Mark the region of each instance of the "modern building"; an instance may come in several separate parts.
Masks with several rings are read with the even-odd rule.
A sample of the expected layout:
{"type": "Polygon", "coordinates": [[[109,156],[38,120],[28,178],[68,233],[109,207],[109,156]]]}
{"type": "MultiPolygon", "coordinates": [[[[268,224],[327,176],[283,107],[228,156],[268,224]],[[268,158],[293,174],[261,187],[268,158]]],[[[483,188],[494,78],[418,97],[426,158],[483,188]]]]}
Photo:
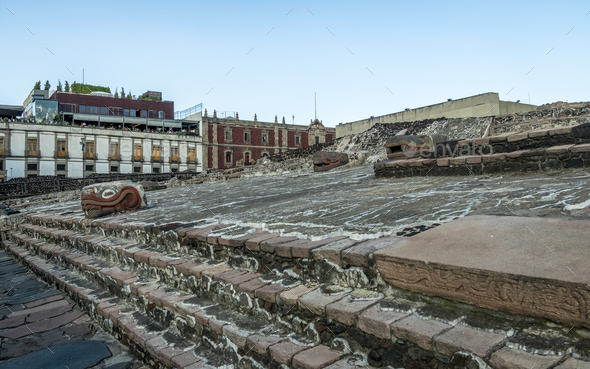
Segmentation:
{"type": "Polygon", "coordinates": [[[363,132],[369,129],[378,123],[390,123],[420,121],[420,120],[442,118],[457,118],[476,117],[493,116],[517,113],[522,113],[535,110],[537,106],[524,103],[507,101],[500,101],[498,93],[490,92],[459,99],[449,99],[445,102],[413,109],[407,109],[400,112],[379,116],[372,116],[366,119],[345,123],[341,123],[336,126],[336,139],[344,136],[363,132]]]}
{"type": "Polygon", "coordinates": [[[240,120],[238,112],[213,112],[213,116],[209,116],[206,109],[204,113],[194,111],[185,120],[199,122],[203,139],[202,146],[203,168],[216,169],[225,169],[243,165],[249,165],[262,157],[294,149],[306,148],[312,145],[332,141],[335,137],[335,129],[326,127],[317,119],[306,125],[286,124],[284,116],[280,124],[276,115],[274,122],[259,122],[255,113],[254,120],[240,120]]]}

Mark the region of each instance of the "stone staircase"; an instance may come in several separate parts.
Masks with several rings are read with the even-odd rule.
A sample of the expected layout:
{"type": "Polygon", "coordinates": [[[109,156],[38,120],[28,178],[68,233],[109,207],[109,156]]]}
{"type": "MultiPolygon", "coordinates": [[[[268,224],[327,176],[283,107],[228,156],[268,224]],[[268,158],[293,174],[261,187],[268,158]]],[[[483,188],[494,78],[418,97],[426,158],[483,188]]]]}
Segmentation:
{"type": "Polygon", "coordinates": [[[446,176],[455,175],[476,175],[500,173],[545,171],[589,167],[590,163],[590,122],[576,126],[534,130],[519,132],[509,132],[498,135],[475,139],[452,141],[440,144],[435,151],[421,157],[404,160],[391,160],[383,161],[374,165],[376,177],[446,176]]]}
{"type": "Polygon", "coordinates": [[[519,363],[538,368],[590,368],[590,363],[575,358],[590,358],[590,340],[584,338],[587,330],[547,322],[542,319],[498,312],[462,303],[410,292],[396,288],[390,272],[383,276],[377,263],[388,264],[389,251],[413,238],[391,237],[361,241],[343,237],[334,237],[321,240],[305,240],[257,230],[199,222],[191,224],[171,223],[158,225],[126,222],[125,215],[89,221],[79,214],[35,214],[24,215],[17,228],[10,231],[3,246],[22,263],[79,304],[107,331],[132,349],[140,359],[152,368],[368,368],[376,367],[415,368],[513,368],[519,363]]]}

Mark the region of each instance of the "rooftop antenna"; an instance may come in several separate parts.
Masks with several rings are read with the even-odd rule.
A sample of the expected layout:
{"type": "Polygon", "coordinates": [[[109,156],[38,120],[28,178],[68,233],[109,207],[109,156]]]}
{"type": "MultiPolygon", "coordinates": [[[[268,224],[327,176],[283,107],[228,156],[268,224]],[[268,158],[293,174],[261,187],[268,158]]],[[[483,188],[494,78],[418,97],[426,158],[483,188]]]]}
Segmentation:
{"type": "Polygon", "coordinates": [[[317,107],[316,96],[316,92],[314,92],[314,104],[315,116],[315,120],[317,120],[317,107]]]}

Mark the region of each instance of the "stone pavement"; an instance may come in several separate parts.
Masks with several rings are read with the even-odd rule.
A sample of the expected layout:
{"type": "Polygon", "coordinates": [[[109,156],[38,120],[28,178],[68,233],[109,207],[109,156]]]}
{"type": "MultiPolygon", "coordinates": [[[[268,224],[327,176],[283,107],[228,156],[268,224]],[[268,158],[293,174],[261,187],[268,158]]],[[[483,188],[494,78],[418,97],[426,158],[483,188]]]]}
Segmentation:
{"type": "Polygon", "coordinates": [[[5,252],[0,253],[0,369],[12,369],[59,368],[128,369],[141,367],[140,363],[128,353],[126,348],[92,323],[90,318],[78,309],[59,292],[36,278],[34,274],[28,271],[5,252]]]}

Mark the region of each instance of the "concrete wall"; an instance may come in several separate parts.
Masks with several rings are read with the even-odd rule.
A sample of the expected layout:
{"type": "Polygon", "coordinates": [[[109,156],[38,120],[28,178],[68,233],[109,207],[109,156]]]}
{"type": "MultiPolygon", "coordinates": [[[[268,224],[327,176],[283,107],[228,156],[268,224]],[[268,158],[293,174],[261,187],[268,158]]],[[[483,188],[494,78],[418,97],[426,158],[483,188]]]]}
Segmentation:
{"type": "Polygon", "coordinates": [[[338,125],[336,128],[336,139],[348,135],[360,133],[371,128],[377,123],[391,123],[416,121],[446,117],[447,118],[481,117],[535,110],[537,107],[533,105],[500,101],[498,93],[492,93],[490,92],[461,99],[449,101],[437,104],[409,110],[338,125]]]}
{"type": "Polygon", "coordinates": [[[64,126],[17,123],[0,123],[0,137],[3,141],[5,157],[0,157],[0,173],[6,180],[33,175],[63,175],[73,178],[78,178],[94,173],[111,173],[111,167],[117,167],[117,173],[132,173],[134,167],[140,167],[140,173],[152,173],[155,168],[160,168],[160,172],[170,172],[173,168],[178,171],[189,170],[202,171],[202,138],[198,136],[188,136],[99,129],[64,126]],[[37,138],[40,157],[26,156],[27,139],[37,138]],[[93,142],[95,146],[96,159],[89,159],[85,157],[81,143],[83,138],[86,143],[93,142]],[[152,149],[154,144],[160,146],[164,163],[152,162],[152,149]],[[66,140],[66,157],[56,157],[56,145],[58,140],[66,140]],[[110,143],[117,143],[119,147],[120,160],[110,160],[109,155],[110,143]],[[172,163],[170,159],[171,144],[178,147],[179,163],[172,163]],[[141,145],[143,161],[133,161],[134,149],[136,145],[141,145]],[[189,163],[188,147],[195,149],[197,163],[189,163]],[[37,171],[28,170],[28,164],[37,164],[37,171]],[[93,171],[86,171],[88,165],[93,166],[93,171]],[[65,170],[58,170],[58,166],[65,165],[65,170]]]}

